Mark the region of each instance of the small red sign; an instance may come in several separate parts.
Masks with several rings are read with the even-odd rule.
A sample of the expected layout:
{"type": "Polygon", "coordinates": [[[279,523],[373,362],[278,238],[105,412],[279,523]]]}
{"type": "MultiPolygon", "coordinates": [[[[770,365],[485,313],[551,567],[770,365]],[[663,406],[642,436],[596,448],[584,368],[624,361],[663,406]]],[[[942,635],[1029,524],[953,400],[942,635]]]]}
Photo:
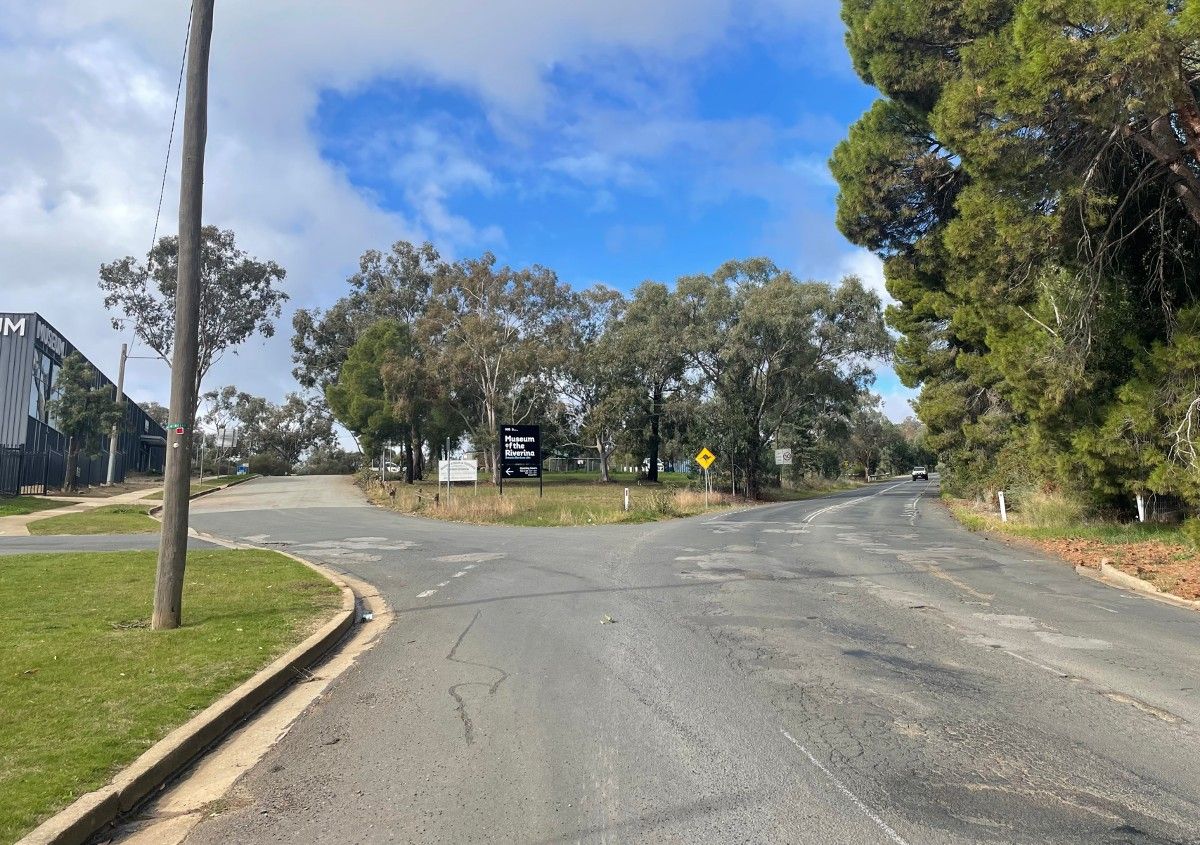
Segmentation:
{"type": "Polygon", "coordinates": [[[181,426],[175,428],[175,434],[177,435],[181,435],[185,434],[185,428],[181,426]]]}

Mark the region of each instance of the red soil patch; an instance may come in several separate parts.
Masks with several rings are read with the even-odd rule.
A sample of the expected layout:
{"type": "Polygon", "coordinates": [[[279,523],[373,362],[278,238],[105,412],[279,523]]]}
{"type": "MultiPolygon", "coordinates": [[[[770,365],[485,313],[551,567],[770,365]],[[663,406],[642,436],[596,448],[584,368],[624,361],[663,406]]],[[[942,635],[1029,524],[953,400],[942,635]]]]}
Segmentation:
{"type": "Polygon", "coordinates": [[[1110,564],[1129,574],[1150,582],[1163,591],[1189,600],[1200,600],[1200,554],[1186,546],[1153,541],[1116,544],[1104,543],[1096,539],[1035,540],[1037,545],[1075,564],[1098,570],[1100,559],[1107,559],[1110,564]]]}

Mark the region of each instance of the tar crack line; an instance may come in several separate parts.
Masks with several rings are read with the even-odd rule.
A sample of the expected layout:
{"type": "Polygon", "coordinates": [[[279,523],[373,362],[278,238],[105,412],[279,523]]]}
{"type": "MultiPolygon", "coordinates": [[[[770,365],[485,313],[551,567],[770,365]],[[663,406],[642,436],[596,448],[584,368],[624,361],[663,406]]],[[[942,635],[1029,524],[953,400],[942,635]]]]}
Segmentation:
{"type": "Polygon", "coordinates": [[[848,798],[873,822],[877,825],[890,840],[898,845],[909,845],[907,841],[902,837],[872,810],[845,785],[825,766],[821,763],[797,740],[785,729],[781,729],[782,733],[796,748],[800,750],[811,763],[826,776],[841,793],[848,798]]]}
{"type": "Polygon", "coordinates": [[[465,741],[467,745],[472,745],[474,741],[474,725],[466,709],[464,700],[458,691],[464,687],[473,686],[487,687],[487,696],[493,695],[501,684],[507,679],[508,673],[501,668],[487,664],[464,660],[454,656],[483,611],[479,610],[459,636],[445,659],[464,665],[489,669],[498,673],[500,677],[490,684],[482,682],[465,682],[451,686],[448,691],[449,695],[453,698],[456,704],[455,709],[463,723],[465,741]]]}

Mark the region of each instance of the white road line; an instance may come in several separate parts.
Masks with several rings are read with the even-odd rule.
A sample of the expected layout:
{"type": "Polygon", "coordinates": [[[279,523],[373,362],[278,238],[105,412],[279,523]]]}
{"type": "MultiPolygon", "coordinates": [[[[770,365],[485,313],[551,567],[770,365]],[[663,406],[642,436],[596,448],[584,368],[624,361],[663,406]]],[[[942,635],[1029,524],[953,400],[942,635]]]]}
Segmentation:
{"type": "Polygon", "coordinates": [[[810,523],[817,517],[825,513],[847,507],[874,498],[899,487],[904,486],[905,482],[900,482],[876,492],[868,496],[856,497],[840,502],[834,504],[818,510],[806,516],[802,521],[806,524],[810,523]]]}
{"type": "Polygon", "coordinates": [[[1067,678],[1069,675],[1055,668],[1031,659],[1020,654],[1006,649],[1004,653],[1014,658],[1029,664],[1054,675],[1060,678],[1067,678]]]}
{"type": "Polygon", "coordinates": [[[443,581],[436,585],[439,587],[443,587],[447,586],[450,582],[448,581],[443,581]]]}
{"type": "Polygon", "coordinates": [[[826,767],[821,763],[799,742],[785,729],[780,729],[784,736],[809,759],[809,761],[827,777],[841,793],[851,800],[865,815],[879,827],[890,840],[898,845],[908,845],[907,841],[902,837],[860,799],[846,786],[826,767]]]}
{"type": "Polygon", "coordinates": [[[919,501],[929,489],[931,483],[927,482],[926,487],[922,489],[913,501],[910,507],[912,508],[909,521],[911,525],[915,525],[915,521],[919,513],[919,501]]]}
{"type": "Polygon", "coordinates": [[[430,589],[418,594],[417,598],[426,598],[433,595],[438,591],[435,589],[430,589]]]}
{"type": "Polygon", "coordinates": [[[468,573],[465,571],[460,571],[455,573],[452,577],[455,578],[459,578],[464,576],[468,573]]]}
{"type": "Polygon", "coordinates": [[[464,566],[464,570],[470,570],[476,567],[473,563],[468,565],[464,566]]]}

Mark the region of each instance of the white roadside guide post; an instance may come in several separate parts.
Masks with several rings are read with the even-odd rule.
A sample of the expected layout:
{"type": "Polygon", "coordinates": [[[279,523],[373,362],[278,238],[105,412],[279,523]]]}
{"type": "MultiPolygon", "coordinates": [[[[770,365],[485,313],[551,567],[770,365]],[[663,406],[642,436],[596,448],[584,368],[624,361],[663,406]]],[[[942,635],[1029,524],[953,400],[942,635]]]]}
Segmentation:
{"type": "Polygon", "coordinates": [[[624,510],[629,512],[630,506],[630,493],[629,488],[625,487],[624,490],[624,510]]]}
{"type": "Polygon", "coordinates": [[[1143,524],[1146,520],[1146,511],[1144,494],[1141,492],[1136,493],[1136,500],[1138,515],[1138,521],[1143,524]]]}
{"type": "Polygon", "coordinates": [[[1005,524],[1007,521],[1007,516],[1005,494],[1002,490],[998,492],[1001,519],[1005,524]]]}

